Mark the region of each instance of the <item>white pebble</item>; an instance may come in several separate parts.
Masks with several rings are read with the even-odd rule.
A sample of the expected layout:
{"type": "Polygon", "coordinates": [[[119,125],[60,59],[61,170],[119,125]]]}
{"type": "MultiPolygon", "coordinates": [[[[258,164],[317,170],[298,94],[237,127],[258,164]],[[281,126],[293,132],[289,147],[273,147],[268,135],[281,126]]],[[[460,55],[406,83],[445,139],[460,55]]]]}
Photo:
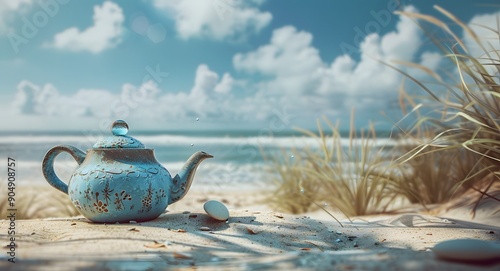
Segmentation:
{"type": "Polygon", "coordinates": [[[500,246],[492,242],[475,239],[457,239],[453,240],[449,240],[441,242],[435,245],[432,249],[436,256],[443,259],[463,261],[478,261],[495,259],[500,258],[500,246]]]}
{"type": "Polygon", "coordinates": [[[218,201],[214,200],[209,200],[203,206],[206,213],[211,217],[217,220],[224,221],[228,219],[229,217],[229,212],[226,206],[222,203],[218,201]]]}

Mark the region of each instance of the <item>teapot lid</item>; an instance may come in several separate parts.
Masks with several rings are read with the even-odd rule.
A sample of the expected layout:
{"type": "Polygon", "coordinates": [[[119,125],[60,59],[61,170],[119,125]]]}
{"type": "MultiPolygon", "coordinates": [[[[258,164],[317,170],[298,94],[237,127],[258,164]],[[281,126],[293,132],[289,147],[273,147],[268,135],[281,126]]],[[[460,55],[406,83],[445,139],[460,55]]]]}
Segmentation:
{"type": "Polygon", "coordinates": [[[116,120],[111,127],[112,136],[109,136],[101,140],[94,144],[93,148],[146,148],[141,142],[134,138],[126,135],[129,129],[128,125],[125,121],[121,120],[116,120]]]}

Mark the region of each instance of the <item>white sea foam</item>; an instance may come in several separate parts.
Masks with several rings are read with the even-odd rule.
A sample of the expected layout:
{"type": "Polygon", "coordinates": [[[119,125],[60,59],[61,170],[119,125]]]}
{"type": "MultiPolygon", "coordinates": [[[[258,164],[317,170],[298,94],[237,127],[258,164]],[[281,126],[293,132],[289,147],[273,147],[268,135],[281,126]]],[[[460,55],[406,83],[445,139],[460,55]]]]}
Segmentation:
{"type": "MultiPolygon", "coordinates": [[[[205,161],[199,168],[197,172],[196,183],[210,185],[216,183],[221,185],[250,184],[268,181],[273,178],[266,173],[266,164],[257,148],[261,147],[265,152],[272,155],[280,148],[288,152],[288,157],[292,157],[292,148],[311,147],[315,148],[320,146],[320,141],[316,138],[292,136],[218,136],[206,136],[198,135],[188,136],[163,134],[165,135],[139,135],[135,137],[143,142],[148,148],[154,148],[156,158],[174,175],[182,168],[190,153],[202,149],[210,152],[216,158],[205,161]]],[[[41,163],[44,153],[52,146],[63,144],[73,145],[82,149],[89,148],[100,138],[74,135],[2,135],[0,139],[0,156],[11,156],[17,159],[18,181],[23,182],[45,182],[42,174],[41,163]]],[[[68,180],[78,164],[68,155],[60,155],[55,163],[55,170],[62,180],[68,180]]],[[[392,146],[396,144],[410,144],[409,140],[399,141],[387,138],[382,138],[373,142],[373,146],[392,146]]],[[[340,143],[344,146],[349,146],[349,139],[343,137],[340,143]]],[[[0,167],[0,181],[4,175],[5,167],[0,167]]],[[[360,144],[359,139],[353,144],[360,144]]],[[[332,144],[331,138],[328,144],[332,144]]]]}
{"type": "MultiPolygon", "coordinates": [[[[196,182],[200,185],[212,185],[210,184],[225,185],[246,184],[251,185],[263,182],[269,179],[269,175],[266,174],[265,165],[256,163],[252,164],[222,163],[212,162],[209,159],[200,165],[196,173],[196,182]]],[[[18,161],[16,167],[18,183],[44,183],[46,182],[43,176],[41,162],[33,161],[18,161]]],[[[61,180],[67,182],[78,166],[78,164],[70,159],[59,161],[59,158],[54,164],[55,172],[61,180]]],[[[176,162],[160,162],[170,173],[173,176],[179,172],[185,163],[183,160],[176,162]]],[[[6,175],[3,168],[0,172],[2,176],[6,175]]]]}
{"type": "MultiPolygon", "coordinates": [[[[136,137],[146,145],[167,146],[188,146],[192,144],[197,145],[225,145],[229,146],[242,145],[269,146],[273,146],[285,148],[309,146],[314,147],[320,144],[319,139],[308,137],[295,137],[289,136],[283,137],[261,136],[235,137],[214,137],[192,136],[170,135],[145,135],[136,137]]],[[[77,144],[91,146],[100,138],[96,137],[76,136],[61,136],[57,135],[51,136],[18,135],[14,136],[0,136],[0,144],[33,144],[37,143],[66,144],[77,144]]],[[[396,144],[409,143],[404,141],[387,138],[375,139],[374,146],[392,146],[396,144]]],[[[346,146],[351,143],[348,138],[341,138],[341,145],[346,146]]],[[[353,140],[353,145],[360,144],[361,140],[353,140]]],[[[331,144],[333,140],[327,139],[327,144],[331,144]]]]}

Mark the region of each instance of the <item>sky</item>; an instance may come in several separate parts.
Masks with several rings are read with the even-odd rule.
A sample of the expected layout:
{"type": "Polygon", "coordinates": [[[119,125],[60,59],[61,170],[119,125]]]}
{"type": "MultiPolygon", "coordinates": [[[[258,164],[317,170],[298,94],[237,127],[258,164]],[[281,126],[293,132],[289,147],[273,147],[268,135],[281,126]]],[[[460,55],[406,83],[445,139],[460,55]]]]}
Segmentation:
{"type": "MultiPolygon", "coordinates": [[[[136,1],[18,0],[1,0],[0,5],[0,108],[2,131],[106,129],[115,119],[124,119],[134,129],[147,130],[206,129],[256,129],[272,133],[297,127],[314,128],[317,120],[324,116],[333,122],[340,121],[341,127],[348,127],[351,112],[355,112],[356,127],[366,127],[370,121],[385,128],[402,116],[399,109],[394,106],[402,80],[402,75],[382,63],[397,60],[419,63],[435,71],[444,68],[442,55],[413,20],[393,14],[394,9],[433,15],[450,22],[432,7],[437,3],[471,26],[482,24],[497,29],[500,10],[496,0],[471,1],[408,1],[385,0],[381,1],[219,0],[140,0],[136,1]]],[[[413,70],[407,72],[425,81],[425,75],[413,70]]],[[[491,36],[491,32],[477,30],[482,34],[491,36]]],[[[458,30],[459,37],[468,38],[458,30]]]]}

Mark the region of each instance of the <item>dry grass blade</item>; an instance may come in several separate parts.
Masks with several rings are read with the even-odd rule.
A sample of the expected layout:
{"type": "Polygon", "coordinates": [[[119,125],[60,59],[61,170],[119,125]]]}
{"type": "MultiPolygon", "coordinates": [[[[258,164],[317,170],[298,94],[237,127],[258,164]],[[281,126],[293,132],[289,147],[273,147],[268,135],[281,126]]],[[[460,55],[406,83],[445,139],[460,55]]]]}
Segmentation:
{"type": "Polygon", "coordinates": [[[423,89],[435,100],[439,102],[440,100],[430,89],[417,79],[401,69],[398,68],[392,65],[390,65],[382,61],[378,61],[381,63],[397,71],[402,74],[406,77],[408,78],[418,85],[423,89]]]}
{"type": "MultiPolygon", "coordinates": [[[[486,50],[482,40],[469,26],[441,7],[435,6],[436,10],[461,28],[484,53],[482,57],[470,55],[465,43],[442,20],[428,15],[401,11],[396,13],[428,24],[441,30],[443,36],[437,38],[430,35],[434,31],[425,31],[443,53],[443,58],[449,60],[456,68],[456,72],[435,71],[419,64],[398,61],[394,62],[405,69],[381,62],[399,72],[426,92],[427,98],[416,97],[406,93],[403,82],[399,103],[407,121],[410,115],[417,115],[414,124],[408,131],[399,126],[402,121],[395,123],[406,139],[417,144],[397,146],[396,150],[401,157],[393,161],[384,156],[387,150],[372,146],[377,137],[372,126],[367,130],[356,131],[351,118],[348,145],[343,145],[338,126],[324,120],[331,133],[324,133],[318,120],[318,133],[302,130],[305,135],[317,139],[319,147],[293,150],[295,158],[292,162],[285,153],[272,158],[276,189],[269,199],[274,206],[293,213],[309,211],[322,206],[315,202],[324,202],[338,209],[349,217],[387,211],[391,203],[401,197],[424,206],[436,203],[442,203],[459,196],[468,189],[481,190],[481,198],[490,195],[488,190],[500,181],[500,89],[498,75],[500,71],[500,51],[490,44],[491,50],[486,50]],[[422,71],[435,81],[431,87],[410,74],[411,69],[422,71]],[[490,175],[496,177],[486,182],[490,175]],[[441,43],[448,40],[451,44],[441,43]],[[421,115],[420,110],[427,110],[421,115]]],[[[494,33],[500,42],[500,30],[485,26],[494,33]]]]}
{"type": "Polygon", "coordinates": [[[449,28],[447,24],[436,18],[432,16],[428,15],[410,12],[401,11],[397,11],[394,13],[401,15],[411,18],[413,18],[423,20],[433,24],[439,27],[444,30],[451,35],[464,50],[466,50],[466,46],[463,43],[453,31],[449,28]]]}
{"type": "Polygon", "coordinates": [[[173,257],[177,259],[191,259],[192,257],[192,255],[187,253],[175,252],[173,252],[173,257]]]}
{"type": "MultiPolygon", "coordinates": [[[[465,24],[455,16],[451,13],[441,7],[437,5],[434,5],[434,8],[449,18],[454,22],[458,24],[463,29],[475,40],[478,41],[479,39],[475,32],[473,31],[465,24]]],[[[460,39],[456,38],[456,36],[454,36],[459,43],[464,49],[465,47],[461,41],[460,39]]]]}
{"type": "Polygon", "coordinates": [[[319,121],[317,134],[305,130],[305,134],[317,139],[319,146],[315,148],[308,148],[293,151],[295,159],[292,163],[285,159],[278,157],[273,158],[273,170],[277,177],[275,191],[269,199],[274,206],[285,211],[296,213],[319,208],[324,209],[316,202],[323,202],[339,210],[348,217],[382,212],[386,211],[393,195],[388,195],[387,187],[388,183],[387,179],[395,177],[387,168],[381,165],[388,163],[383,155],[384,151],[374,146],[376,135],[373,125],[368,131],[362,131],[358,138],[352,120],[348,146],[343,145],[338,127],[324,118],[327,127],[331,130],[330,134],[325,133],[319,121]]]}
{"type": "MultiPolygon", "coordinates": [[[[399,12],[401,15],[420,20],[438,27],[451,37],[451,42],[461,46],[460,52],[455,45],[449,46],[437,43],[438,48],[453,48],[444,52],[444,56],[456,66],[456,73],[448,74],[449,78],[439,78],[430,71],[416,64],[398,63],[410,68],[422,70],[431,76],[451,94],[444,99],[436,99],[436,91],[410,76],[408,72],[399,71],[419,86],[432,97],[434,103],[422,101],[419,103],[442,109],[442,119],[433,118],[423,119],[419,116],[412,132],[406,134],[415,137],[433,138],[430,142],[425,142],[411,149],[402,150],[403,155],[397,162],[406,169],[402,171],[407,180],[394,186],[413,202],[419,202],[423,204],[437,203],[446,201],[453,197],[459,197],[466,189],[474,189],[482,192],[476,206],[484,195],[488,195],[488,191],[499,178],[494,178],[489,182],[483,181],[492,176],[498,176],[500,172],[500,96],[500,87],[496,75],[500,72],[499,51],[492,46],[492,50],[486,50],[482,39],[473,29],[449,12],[436,5],[435,9],[459,26],[484,53],[483,57],[470,55],[465,43],[454,34],[447,25],[437,18],[426,15],[404,12],[399,12]],[[424,123],[438,123],[431,129],[422,128],[424,123]]],[[[494,34],[500,39],[499,30],[484,25],[494,34]]],[[[412,104],[417,103],[406,94],[405,98],[410,100],[412,104]]],[[[429,37],[434,41],[448,39],[429,37]]]]}
{"type": "MultiPolygon", "coordinates": [[[[316,206],[324,211],[329,215],[342,227],[344,227],[342,223],[330,212],[327,210],[322,206],[315,202],[314,203],[316,206]]],[[[346,216],[349,218],[347,215],[346,216]]]]}
{"type": "Polygon", "coordinates": [[[411,62],[395,60],[391,61],[396,64],[403,65],[411,68],[415,68],[422,71],[426,74],[430,76],[439,81],[442,81],[442,79],[440,75],[429,68],[420,64],[411,62]]]}
{"type": "Polygon", "coordinates": [[[165,243],[157,242],[159,241],[154,241],[154,243],[150,244],[145,244],[144,247],[149,248],[167,248],[166,244],[165,243]]]}

